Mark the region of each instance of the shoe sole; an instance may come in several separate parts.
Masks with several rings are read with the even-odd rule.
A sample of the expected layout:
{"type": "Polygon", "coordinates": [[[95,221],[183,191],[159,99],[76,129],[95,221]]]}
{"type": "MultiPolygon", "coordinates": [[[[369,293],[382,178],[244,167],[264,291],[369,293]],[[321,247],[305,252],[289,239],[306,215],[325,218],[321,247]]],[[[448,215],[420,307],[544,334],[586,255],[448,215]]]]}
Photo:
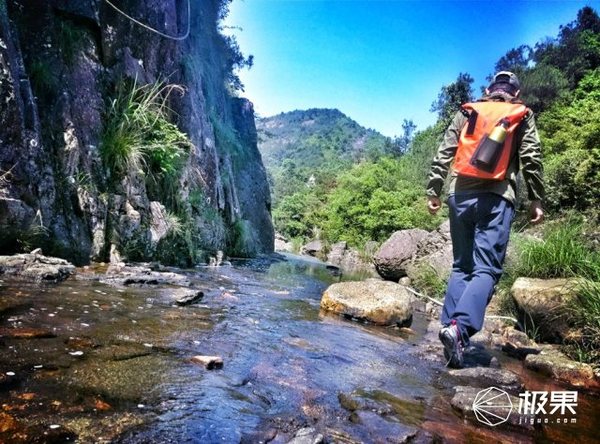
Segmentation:
{"type": "Polygon", "coordinates": [[[454,368],[461,368],[462,366],[454,350],[455,348],[455,343],[452,337],[448,334],[440,333],[439,338],[444,346],[444,356],[447,362],[447,366],[454,368]]]}

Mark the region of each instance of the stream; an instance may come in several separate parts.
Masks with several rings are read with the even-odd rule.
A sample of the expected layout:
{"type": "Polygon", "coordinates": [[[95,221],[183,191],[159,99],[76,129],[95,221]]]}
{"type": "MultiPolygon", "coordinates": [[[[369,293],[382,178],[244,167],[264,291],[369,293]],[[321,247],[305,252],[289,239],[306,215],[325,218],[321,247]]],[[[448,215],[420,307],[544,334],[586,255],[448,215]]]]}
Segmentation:
{"type": "MultiPolygon", "coordinates": [[[[474,417],[466,419],[449,404],[458,381],[447,373],[437,338],[437,324],[417,310],[410,329],[386,328],[367,325],[320,311],[319,302],[325,287],[342,279],[357,279],[361,276],[338,276],[321,263],[286,254],[285,259],[267,258],[234,262],[232,266],[204,267],[188,270],[171,270],[185,275],[193,287],[204,290],[203,300],[184,307],[175,305],[171,286],[133,288],[106,285],[97,280],[107,267],[95,266],[77,270],[77,276],[57,285],[41,286],[30,282],[4,279],[0,287],[0,442],[191,443],[290,442],[301,429],[312,428],[304,438],[294,438],[297,443],[325,441],[346,443],[421,442],[524,442],[597,442],[600,397],[580,390],[576,424],[554,424],[532,428],[491,427],[478,422],[474,417]],[[208,370],[190,359],[198,354],[222,357],[223,369],[208,370]]],[[[487,356],[495,357],[502,367],[517,373],[528,390],[569,390],[544,377],[523,368],[522,363],[488,347],[487,356]]]]}

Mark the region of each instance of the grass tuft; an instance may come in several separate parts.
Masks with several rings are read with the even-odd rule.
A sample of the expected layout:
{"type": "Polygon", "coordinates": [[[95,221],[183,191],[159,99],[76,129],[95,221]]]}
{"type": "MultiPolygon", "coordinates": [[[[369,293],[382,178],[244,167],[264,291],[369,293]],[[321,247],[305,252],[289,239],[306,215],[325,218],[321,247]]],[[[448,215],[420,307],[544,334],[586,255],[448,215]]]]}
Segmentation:
{"type": "Polygon", "coordinates": [[[423,263],[418,265],[415,271],[412,275],[412,285],[418,290],[431,297],[437,299],[443,299],[447,286],[447,279],[442,278],[437,272],[431,264],[423,263]]]}
{"type": "Polygon", "coordinates": [[[570,322],[576,329],[576,333],[573,337],[566,341],[565,351],[572,357],[581,361],[591,363],[600,367],[600,281],[582,280],[577,287],[574,297],[567,308],[567,312],[570,318],[570,322]]]}
{"type": "Polygon", "coordinates": [[[120,85],[117,91],[116,98],[111,101],[107,115],[101,146],[101,156],[110,176],[120,178],[130,172],[145,174],[149,191],[159,200],[175,201],[174,196],[177,189],[177,181],[192,145],[188,137],[171,122],[172,111],[168,106],[169,97],[173,92],[184,93],[182,86],[160,82],[146,85],[130,84],[125,82],[120,85]]]}

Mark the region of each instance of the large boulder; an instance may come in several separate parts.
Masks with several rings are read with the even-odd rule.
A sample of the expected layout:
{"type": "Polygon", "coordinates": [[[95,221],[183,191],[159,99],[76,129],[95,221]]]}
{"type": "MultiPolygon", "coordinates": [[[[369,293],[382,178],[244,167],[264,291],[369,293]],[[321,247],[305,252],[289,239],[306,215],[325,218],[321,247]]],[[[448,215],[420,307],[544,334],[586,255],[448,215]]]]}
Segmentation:
{"type": "Polygon", "coordinates": [[[35,282],[56,283],[64,280],[75,272],[75,267],[70,263],[65,260],[59,258],[49,257],[34,252],[30,254],[21,254],[10,256],[0,256],[0,275],[6,274],[34,280],[35,282]]]}
{"type": "MultiPolygon", "coordinates": [[[[414,258],[406,267],[406,272],[413,282],[417,283],[422,280],[423,270],[433,271],[438,278],[445,280],[448,278],[453,264],[453,254],[449,220],[446,220],[435,230],[431,232],[418,243],[418,250],[414,258]]],[[[426,290],[421,287],[420,290],[426,290]]]]}
{"type": "Polygon", "coordinates": [[[313,240],[301,248],[301,253],[307,255],[314,257],[319,257],[324,251],[324,243],[320,240],[313,240]]]}
{"type": "Polygon", "coordinates": [[[407,266],[418,251],[419,242],[429,235],[427,231],[419,229],[404,230],[397,231],[387,240],[383,243],[378,252],[374,256],[373,261],[377,271],[385,280],[397,281],[401,278],[407,275],[407,266]]]}
{"type": "Polygon", "coordinates": [[[394,325],[409,326],[412,319],[412,307],[413,297],[404,286],[391,282],[372,280],[358,282],[344,282],[333,284],[324,292],[321,302],[321,308],[330,311],[350,317],[380,325],[394,325]]]}
{"type": "Polygon", "coordinates": [[[292,252],[293,250],[293,246],[291,242],[281,234],[279,233],[275,233],[274,248],[276,252],[292,252]]]}
{"type": "Polygon", "coordinates": [[[565,306],[569,303],[577,283],[577,279],[547,279],[517,278],[511,289],[511,294],[520,310],[526,315],[524,320],[528,325],[533,324],[538,331],[542,339],[560,341],[569,335],[569,326],[564,315],[565,306]]]}
{"type": "Polygon", "coordinates": [[[377,276],[377,273],[372,262],[367,260],[368,257],[373,255],[377,248],[377,243],[372,241],[367,242],[365,245],[364,254],[362,254],[357,250],[349,247],[345,241],[341,241],[332,245],[326,259],[328,263],[340,268],[345,272],[367,272],[373,276],[377,276]]]}

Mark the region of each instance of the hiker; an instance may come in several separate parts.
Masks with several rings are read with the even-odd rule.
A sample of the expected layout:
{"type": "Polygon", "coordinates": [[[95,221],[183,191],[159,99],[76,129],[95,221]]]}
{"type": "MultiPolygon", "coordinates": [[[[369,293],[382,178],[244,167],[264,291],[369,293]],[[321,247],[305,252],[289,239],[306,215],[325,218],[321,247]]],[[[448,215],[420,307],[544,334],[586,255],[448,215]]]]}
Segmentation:
{"type": "Polygon", "coordinates": [[[428,178],[427,193],[427,208],[433,216],[441,209],[440,196],[449,168],[452,168],[448,191],[448,201],[451,237],[453,248],[453,263],[441,315],[442,328],[439,333],[448,367],[462,368],[464,350],[469,344],[469,338],[482,329],[486,308],[493,294],[495,285],[501,276],[511,225],[515,212],[517,173],[521,169],[530,203],[530,221],[535,224],[542,222],[544,215],[542,204],[544,189],[542,178],[541,147],[532,111],[519,100],[520,82],[514,73],[503,71],[497,73],[479,101],[462,105],[445,133],[444,138],[432,163],[428,178]]]}

